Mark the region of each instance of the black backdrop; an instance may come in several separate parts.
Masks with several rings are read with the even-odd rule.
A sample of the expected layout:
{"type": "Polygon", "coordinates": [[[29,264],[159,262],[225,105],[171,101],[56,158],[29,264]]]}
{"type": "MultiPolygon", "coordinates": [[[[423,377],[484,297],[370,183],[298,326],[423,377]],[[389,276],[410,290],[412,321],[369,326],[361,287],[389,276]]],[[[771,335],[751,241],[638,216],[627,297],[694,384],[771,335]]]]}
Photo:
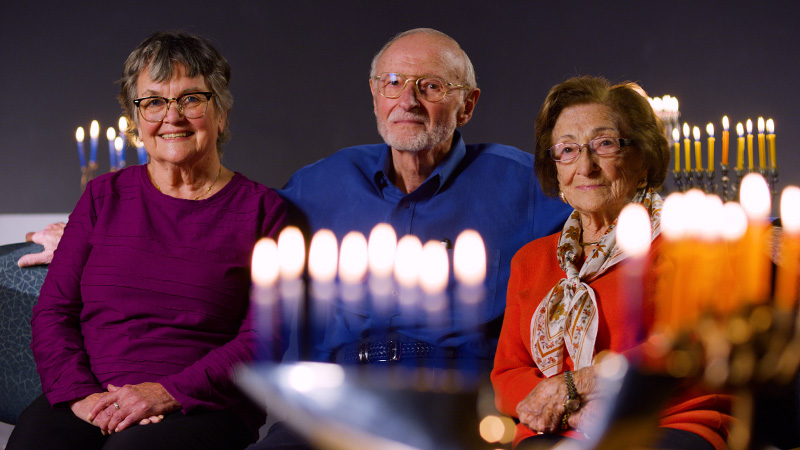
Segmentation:
{"type": "MultiPolygon", "coordinates": [[[[549,87],[571,75],[604,75],[613,81],[638,80],[651,96],[674,95],[680,100],[682,120],[702,127],[712,120],[718,129],[716,151],[719,159],[721,118],[726,113],[734,123],[762,115],[776,120],[781,186],[800,183],[800,158],[792,149],[800,137],[798,118],[800,67],[800,6],[793,2],[520,1],[345,1],[337,2],[232,0],[216,2],[142,0],[131,2],[34,1],[0,5],[0,159],[0,213],[69,212],[79,197],[79,169],[74,138],[75,129],[97,118],[102,126],[98,157],[101,172],[109,168],[105,129],[116,124],[120,111],[115,99],[122,63],[132,49],[154,30],[183,29],[210,37],[233,66],[232,139],[225,148],[225,165],[269,186],[281,187],[295,170],[348,145],[378,142],[367,81],[370,58],[390,36],[406,29],[423,26],[440,29],[457,39],[472,58],[483,91],[473,120],[462,131],[469,142],[495,141],[533,151],[533,119],[549,87]]],[[[136,163],[134,152],[128,152],[128,164],[136,163]]]]}

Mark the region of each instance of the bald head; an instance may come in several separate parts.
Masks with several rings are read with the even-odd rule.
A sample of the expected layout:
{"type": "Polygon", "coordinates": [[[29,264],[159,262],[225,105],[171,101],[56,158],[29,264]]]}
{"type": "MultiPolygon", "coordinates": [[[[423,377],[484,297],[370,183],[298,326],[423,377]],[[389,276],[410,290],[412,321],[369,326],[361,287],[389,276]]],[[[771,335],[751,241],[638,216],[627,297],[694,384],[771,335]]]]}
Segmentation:
{"type": "Polygon", "coordinates": [[[467,55],[455,40],[446,34],[432,28],[417,28],[400,33],[387,42],[374,57],[371,64],[370,79],[377,75],[381,60],[388,49],[396,44],[408,44],[413,43],[420,47],[424,47],[430,50],[434,50],[440,54],[445,63],[449,66],[454,77],[453,81],[473,88],[477,87],[475,71],[471,62],[467,55]]]}

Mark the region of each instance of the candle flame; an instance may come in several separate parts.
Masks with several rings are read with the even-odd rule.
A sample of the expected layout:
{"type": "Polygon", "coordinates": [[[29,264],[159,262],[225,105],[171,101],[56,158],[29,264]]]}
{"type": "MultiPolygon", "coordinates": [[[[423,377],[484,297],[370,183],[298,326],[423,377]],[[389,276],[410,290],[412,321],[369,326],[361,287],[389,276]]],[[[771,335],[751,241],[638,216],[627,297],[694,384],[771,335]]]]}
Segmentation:
{"type": "Polygon", "coordinates": [[[309,251],[308,271],[312,279],[319,282],[327,283],[335,281],[337,269],[337,263],[338,245],[336,237],[332,231],[327,229],[320,229],[312,238],[309,251]]]}
{"type": "Polygon", "coordinates": [[[722,221],[725,225],[722,230],[722,235],[725,240],[732,242],[740,239],[745,234],[747,227],[747,217],[744,210],[740,204],[735,202],[728,202],[723,205],[722,212],[722,221]]]}
{"type": "Polygon", "coordinates": [[[764,133],[765,129],[765,123],[763,117],[759,117],[757,120],[757,128],[759,133],[764,133]]]}
{"type": "Polygon", "coordinates": [[[394,274],[399,284],[404,287],[414,287],[417,282],[419,274],[419,263],[422,252],[422,245],[420,241],[416,236],[410,235],[406,235],[399,240],[397,246],[394,274]]]}
{"type": "Polygon", "coordinates": [[[653,108],[656,112],[661,112],[665,110],[665,105],[661,98],[657,97],[654,97],[656,98],[649,99],[653,108]]]}
{"type": "Polygon", "coordinates": [[[78,142],[83,142],[85,137],[84,127],[78,127],[75,134],[76,140],[78,142]]]}
{"type": "Polygon", "coordinates": [[[366,239],[362,233],[354,231],[348,233],[343,239],[341,245],[339,263],[339,274],[341,282],[352,284],[362,283],[366,274],[368,262],[368,249],[366,239]]]}
{"type": "Polygon", "coordinates": [[[729,120],[727,116],[723,116],[722,121],[723,129],[726,131],[730,130],[729,129],[729,120]]]}
{"type": "Polygon", "coordinates": [[[772,134],[774,134],[774,128],[775,130],[773,118],[772,120],[771,118],[766,121],[766,127],[767,133],[772,134]]]}
{"type": "Polygon", "coordinates": [[[704,192],[696,188],[690,190],[685,193],[682,208],[685,215],[683,218],[684,222],[684,229],[687,236],[695,238],[699,237],[702,233],[702,223],[705,219],[706,196],[704,192]]]}
{"type": "Polygon", "coordinates": [[[262,238],[256,244],[253,252],[251,269],[253,283],[260,287],[265,287],[274,286],[277,280],[280,271],[278,246],[274,240],[270,238],[262,238]]]}
{"type": "Polygon", "coordinates": [[[796,186],[787,186],[782,192],[780,204],[781,216],[781,221],[783,229],[786,233],[796,234],[800,233],[800,189],[796,186]]]}
{"type": "Polygon", "coordinates": [[[283,279],[298,279],[302,274],[305,262],[305,241],[301,231],[296,227],[291,226],[284,229],[279,235],[277,245],[280,263],[280,274],[283,279]]]}
{"type": "Polygon", "coordinates": [[[119,152],[123,149],[123,139],[119,136],[114,139],[114,143],[115,149],[118,153],[119,152]]]}
{"type": "Polygon", "coordinates": [[[677,128],[673,128],[672,133],[672,137],[674,142],[679,142],[680,138],[680,130],[677,128]]]}
{"type": "Polygon", "coordinates": [[[746,122],[746,129],[748,134],[752,134],[753,128],[753,124],[751,119],[748,119],[746,122]]]}
{"type": "Polygon", "coordinates": [[[128,127],[128,123],[127,119],[123,116],[121,116],[118,121],[118,127],[121,135],[126,133],[128,127]]]}
{"type": "Polygon", "coordinates": [[[112,127],[110,127],[107,129],[106,136],[109,141],[113,141],[115,139],[116,135],[116,130],[112,127]]]}
{"type": "Polygon", "coordinates": [[[684,138],[688,139],[690,135],[690,128],[688,123],[684,123],[683,128],[683,132],[684,138]]]}
{"type": "Polygon", "coordinates": [[[693,136],[695,141],[699,141],[700,140],[701,134],[699,127],[695,126],[693,128],[693,136]]]}
{"type": "Polygon", "coordinates": [[[771,199],[769,186],[763,176],[757,173],[749,173],[742,179],[740,190],[740,196],[741,204],[749,220],[763,220],[767,218],[771,209],[771,199]]]}
{"type": "Polygon", "coordinates": [[[741,122],[737,123],[737,133],[739,137],[743,137],[744,135],[744,128],[741,122]]]}
{"type": "Polygon", "coordinates": [[[717,195],[711,194],[705,194],[704,203],[702,214],[696,218],[699,220],[699,235],[701,239],[708,241],[717,241],[722,234],[725,224],[722,220],[722,214],[723,204],[721,199],[717,195]]]}
{"type": "Polygon", "coordinates": [[[646,210],[642,205],[636,203],[632,203],[625,206],[619,215],[617,229],[617,243],[624,252],[634,257],[641,257],[645,255],[649,249],[651,238],[651,229],[649,216],[646,210]]]}
{"type": "Polygon", "coordinates": [[[421,257],[421,269],[419,275],[419,279],[420,285],[423,291],[428,294],[438,294],[443,292],[448,285],[449,264],[447,252],[440,242],[432,240],[426,243],[422,248],[421,257]]]}
{"type": "Polygon", "coordinates": [[[663,203],[662,210],[662,219],[661,228],[665,238],[671,241],[675,241],[680,239],[684,236],[686,229],[685,198],[685,194],[678,192],[674,192],[666,197],[663,203]]]}
{"type": "Polygon", "coordinates": [[[459,234],[456,240],[454,251],[454,274],[457,281],[463,284],[471,286],[476,286],[483,283],[486,275],[486,253],[483,240],[478,232],[473,230],[465,230],[459,234]]]}
{"type": "Polygon", "coordinates": [[[93,139],[97,139],[99,136],[99,130],[100,128],[99,123],[97,120],[93,120],[90,125],[90,137],[93,139]]]}
{"type": "Polygon", "coordinates": [[[713,123],[708,123],[706,129],[707,133],[710,137],[714,137],[714,127],[713,123]]]}
{"type": "Polygon", "coordinates": [[[393,227],[385,223],[380,223],[374,227],[369,236],[368,251],[368,259],[369,269],[372,275],[379,277],[388,277],[392,272],[394,264],[397,245],[397,238],[393,227]]]}
{"type": "Polygon", "coordinates": [[[677,98],[676,97],[672,97],[672,111],[674,112],[678,112],[679,110],[679,103],[677,98]]]}

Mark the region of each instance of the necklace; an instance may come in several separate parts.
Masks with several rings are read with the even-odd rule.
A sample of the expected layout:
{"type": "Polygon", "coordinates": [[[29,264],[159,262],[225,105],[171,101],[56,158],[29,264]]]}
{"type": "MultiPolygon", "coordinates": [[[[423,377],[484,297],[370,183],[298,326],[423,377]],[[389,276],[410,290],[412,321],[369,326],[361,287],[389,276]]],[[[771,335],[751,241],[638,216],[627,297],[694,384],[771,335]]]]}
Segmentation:
{"type": "MultiPolygon", "coordinates": [[[[221,167],[222,169],[221,163],[217,175],[214,181],[207,189],[207,190],[198,196],[192,199],[194,201],[198,200],[207,195],[210,191],[216,184],[219,180],[221,175],[221,167]]],[[[162,192],[160,187],[154,179],[152,176],[151,179],[153,183],[159,192],[162,192]]]]}

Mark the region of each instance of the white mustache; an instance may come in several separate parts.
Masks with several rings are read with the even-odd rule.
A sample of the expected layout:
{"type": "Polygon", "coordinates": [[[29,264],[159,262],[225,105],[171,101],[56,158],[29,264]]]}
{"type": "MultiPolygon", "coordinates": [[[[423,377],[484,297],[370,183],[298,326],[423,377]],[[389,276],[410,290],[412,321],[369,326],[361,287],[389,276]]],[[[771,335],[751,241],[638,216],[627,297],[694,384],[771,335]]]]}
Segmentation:
{"type": "Polygon", "coordinates": [[[426,116],[417,114],[410,113],[403,111],[399,111],[395,110],[395,111],[391,113],[389,117],[389,121],[402,121],[404,120],[419,121],[423,123],[427,123],[427,119],[426,116]]]}

